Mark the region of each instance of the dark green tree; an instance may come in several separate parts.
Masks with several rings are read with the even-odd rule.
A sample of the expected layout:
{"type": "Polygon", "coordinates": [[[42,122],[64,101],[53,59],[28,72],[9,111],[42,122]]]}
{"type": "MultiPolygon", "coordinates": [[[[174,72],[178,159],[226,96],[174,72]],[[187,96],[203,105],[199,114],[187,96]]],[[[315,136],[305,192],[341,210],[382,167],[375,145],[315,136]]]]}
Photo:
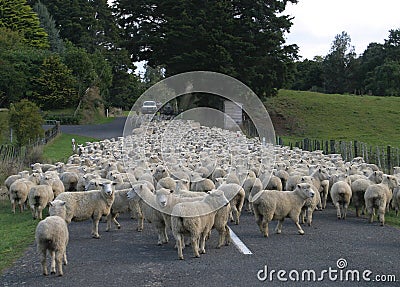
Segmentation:
{"type": "Polygon", "coordinates": [[[325,58],[323,68],[324,72],[325,90],[328,93],[343,93],[349,91],[351,70],[350,69],[352,61],[355,59],[355,55],[354,48],[351,44],[351,37],[344,31],[340,34],[336,35],[331,47],[330,52],[325,58]]]}
{"type": "Polygon", "coordinates": [[[317,91],[322,92],[324,83],[323,78],[323,58],[319,56],[315,56],[313,60],[306,59],[295,63],[295,67],[296,67],[294,75],[293,81],[289,87],[289,88],[297,90],[309,91],[317,91]]]}
{"type": "Polygon", "coordinates": [[[50,47],[51,51],[59,53],[63,52],[65,48],[62,40],[60,37],[60,33],[53,18],[49,13],[46,6],[39,1],[33,6],[34,11],[38,14],[40,21],[41,27],[43,27],[48,35],[49,39],[50,47]]]}
{"type": "Polygon", "coordinates": [[[372,91],[373,95],[382,96],[400,96],[400,63],[396,61],[386,61],[385,63],[377,67],[371,72],[367,74],[368,78],[367,77],[367,82],[366,89],[372,91]]]}
{"type": "Polygon", "coordinates": [[[149,1],[142,0],[138,1],[116,0],[114,3],[119,25],[123,28],[126,42],[124,47],[137,57],[133,60],[146,60],[151,67],[165,66],[167,76],[189,71],[206,70],[225,73],[235,77],[247,84],[261,97],[273,94],[280,88],[285,81],[297,52],[297,45],[289,46],[285,45],[284,33],[289,31],[292,23],[290,17],[282,14],[288,2],[296,3],[298,1],[247,1],[243,0],[227,1],[191,1],[187,0],[149,1]]]}
{"type": "Polygon", "coordinates": [[[9,117],[9,125],[12,129],[14,134],[16,138],[16,142],[18,146],[23,146],[36,141],[39,137],[43,136],[44,132],[43,127],[42,129],[43,120],[38,107],[35,103],[24,99],[10,106],[9,117]]]}
{"type": "Polygon", "coordinates": [[[38,16],[27,3],[27,0],[2,0],[0,3],[0,27],[8,28],[14,31],[17,31],[23,34],[25,40],[30,46],[40,48],[49,48],[48,36],[44,29],[40,26],[40,22],[38,16]]]}
{"type": "Polygon", "coordinates": [[[50,56],[44,60],[39,72],[39,75],[33,79],[34,93],[33,91],[32,99],[44,110],[72,107],[76,107],[79,99],[78,93],[75,89],[76,84],[75,83],[76,79],[74,78],[70,69],[62,63],[59,56],[50,56]]]}

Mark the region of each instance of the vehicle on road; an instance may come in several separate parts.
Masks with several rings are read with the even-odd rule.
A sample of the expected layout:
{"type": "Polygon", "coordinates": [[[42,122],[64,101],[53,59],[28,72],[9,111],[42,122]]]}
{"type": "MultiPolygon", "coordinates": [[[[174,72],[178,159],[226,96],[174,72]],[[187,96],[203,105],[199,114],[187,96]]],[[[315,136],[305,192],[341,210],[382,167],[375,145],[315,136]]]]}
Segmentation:
{"type": "Polygon", "coordinates": [[[157,105],[155,101],[144,101],[142,105],[141,110],[142,114],[152,114],[156,113],[158,109],[157,105]]]}

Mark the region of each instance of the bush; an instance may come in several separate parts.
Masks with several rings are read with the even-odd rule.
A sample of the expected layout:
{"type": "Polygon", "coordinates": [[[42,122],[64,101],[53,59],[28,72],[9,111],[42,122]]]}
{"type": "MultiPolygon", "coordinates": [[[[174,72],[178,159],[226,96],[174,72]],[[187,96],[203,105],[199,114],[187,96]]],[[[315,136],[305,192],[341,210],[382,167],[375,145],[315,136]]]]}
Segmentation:
{"type": "Polygon", "coordinates": [[[35,141],[44,135],[44,131],[42,127],[43,122],[44,122],[39,110],[38,106],[34,103],[25,99],[24,99],[19,102],[10,105],[9,118],[9,125],[13,130],[16,140],[18,146],[22,146],[26,145],[31,141],[35,141]]]}

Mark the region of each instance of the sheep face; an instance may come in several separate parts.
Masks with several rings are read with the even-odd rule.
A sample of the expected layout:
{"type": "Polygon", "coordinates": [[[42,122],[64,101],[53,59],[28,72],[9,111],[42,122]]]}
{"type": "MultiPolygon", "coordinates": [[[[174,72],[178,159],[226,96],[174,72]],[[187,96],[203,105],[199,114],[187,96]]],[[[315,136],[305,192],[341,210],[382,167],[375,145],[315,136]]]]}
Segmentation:
{"type": "Polygon", "coordinates": [[[163,188],[156,191],[156,200],[158,204],[162,207],[166,207],[168,203],[168,195],[172,193],[171,192],[169,189],[165,189],[163,188]]]}
{"type": "Polygon", "coordinates": [[[118,184],[114,182],[104,182],[99,184],[102,188],[102,190],[106,195],[111,197],[113,194],[114,190],[113,185],[114,185],[118,184]]]}
{"type": "Polygon", "coordinates": [[[300,192],[305,198],[313,198],[315,196],[315,192],[312,189],[310,184],[308,183],[299,183],[301,184],[297,184],[297,188],[300,192]]]}

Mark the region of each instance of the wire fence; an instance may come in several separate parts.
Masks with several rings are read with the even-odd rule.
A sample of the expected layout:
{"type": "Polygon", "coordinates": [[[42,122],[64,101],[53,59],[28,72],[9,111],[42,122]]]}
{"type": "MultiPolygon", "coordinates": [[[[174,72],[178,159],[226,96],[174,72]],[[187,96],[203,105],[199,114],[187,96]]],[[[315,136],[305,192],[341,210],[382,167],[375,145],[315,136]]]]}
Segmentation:
{"type": "Polygon", "coordinates": [[[0,145],[0,160],[1,164],[19,159],[24,159],[30,150],[37,146],[44,145],[58,135],[60,131],[60,123],[57,121],[46,121],[45,125],[46,129],[43,137],[35,140],[31,140],[28,145],[19,147],[15,145],[9,144],[0,145]]]}

